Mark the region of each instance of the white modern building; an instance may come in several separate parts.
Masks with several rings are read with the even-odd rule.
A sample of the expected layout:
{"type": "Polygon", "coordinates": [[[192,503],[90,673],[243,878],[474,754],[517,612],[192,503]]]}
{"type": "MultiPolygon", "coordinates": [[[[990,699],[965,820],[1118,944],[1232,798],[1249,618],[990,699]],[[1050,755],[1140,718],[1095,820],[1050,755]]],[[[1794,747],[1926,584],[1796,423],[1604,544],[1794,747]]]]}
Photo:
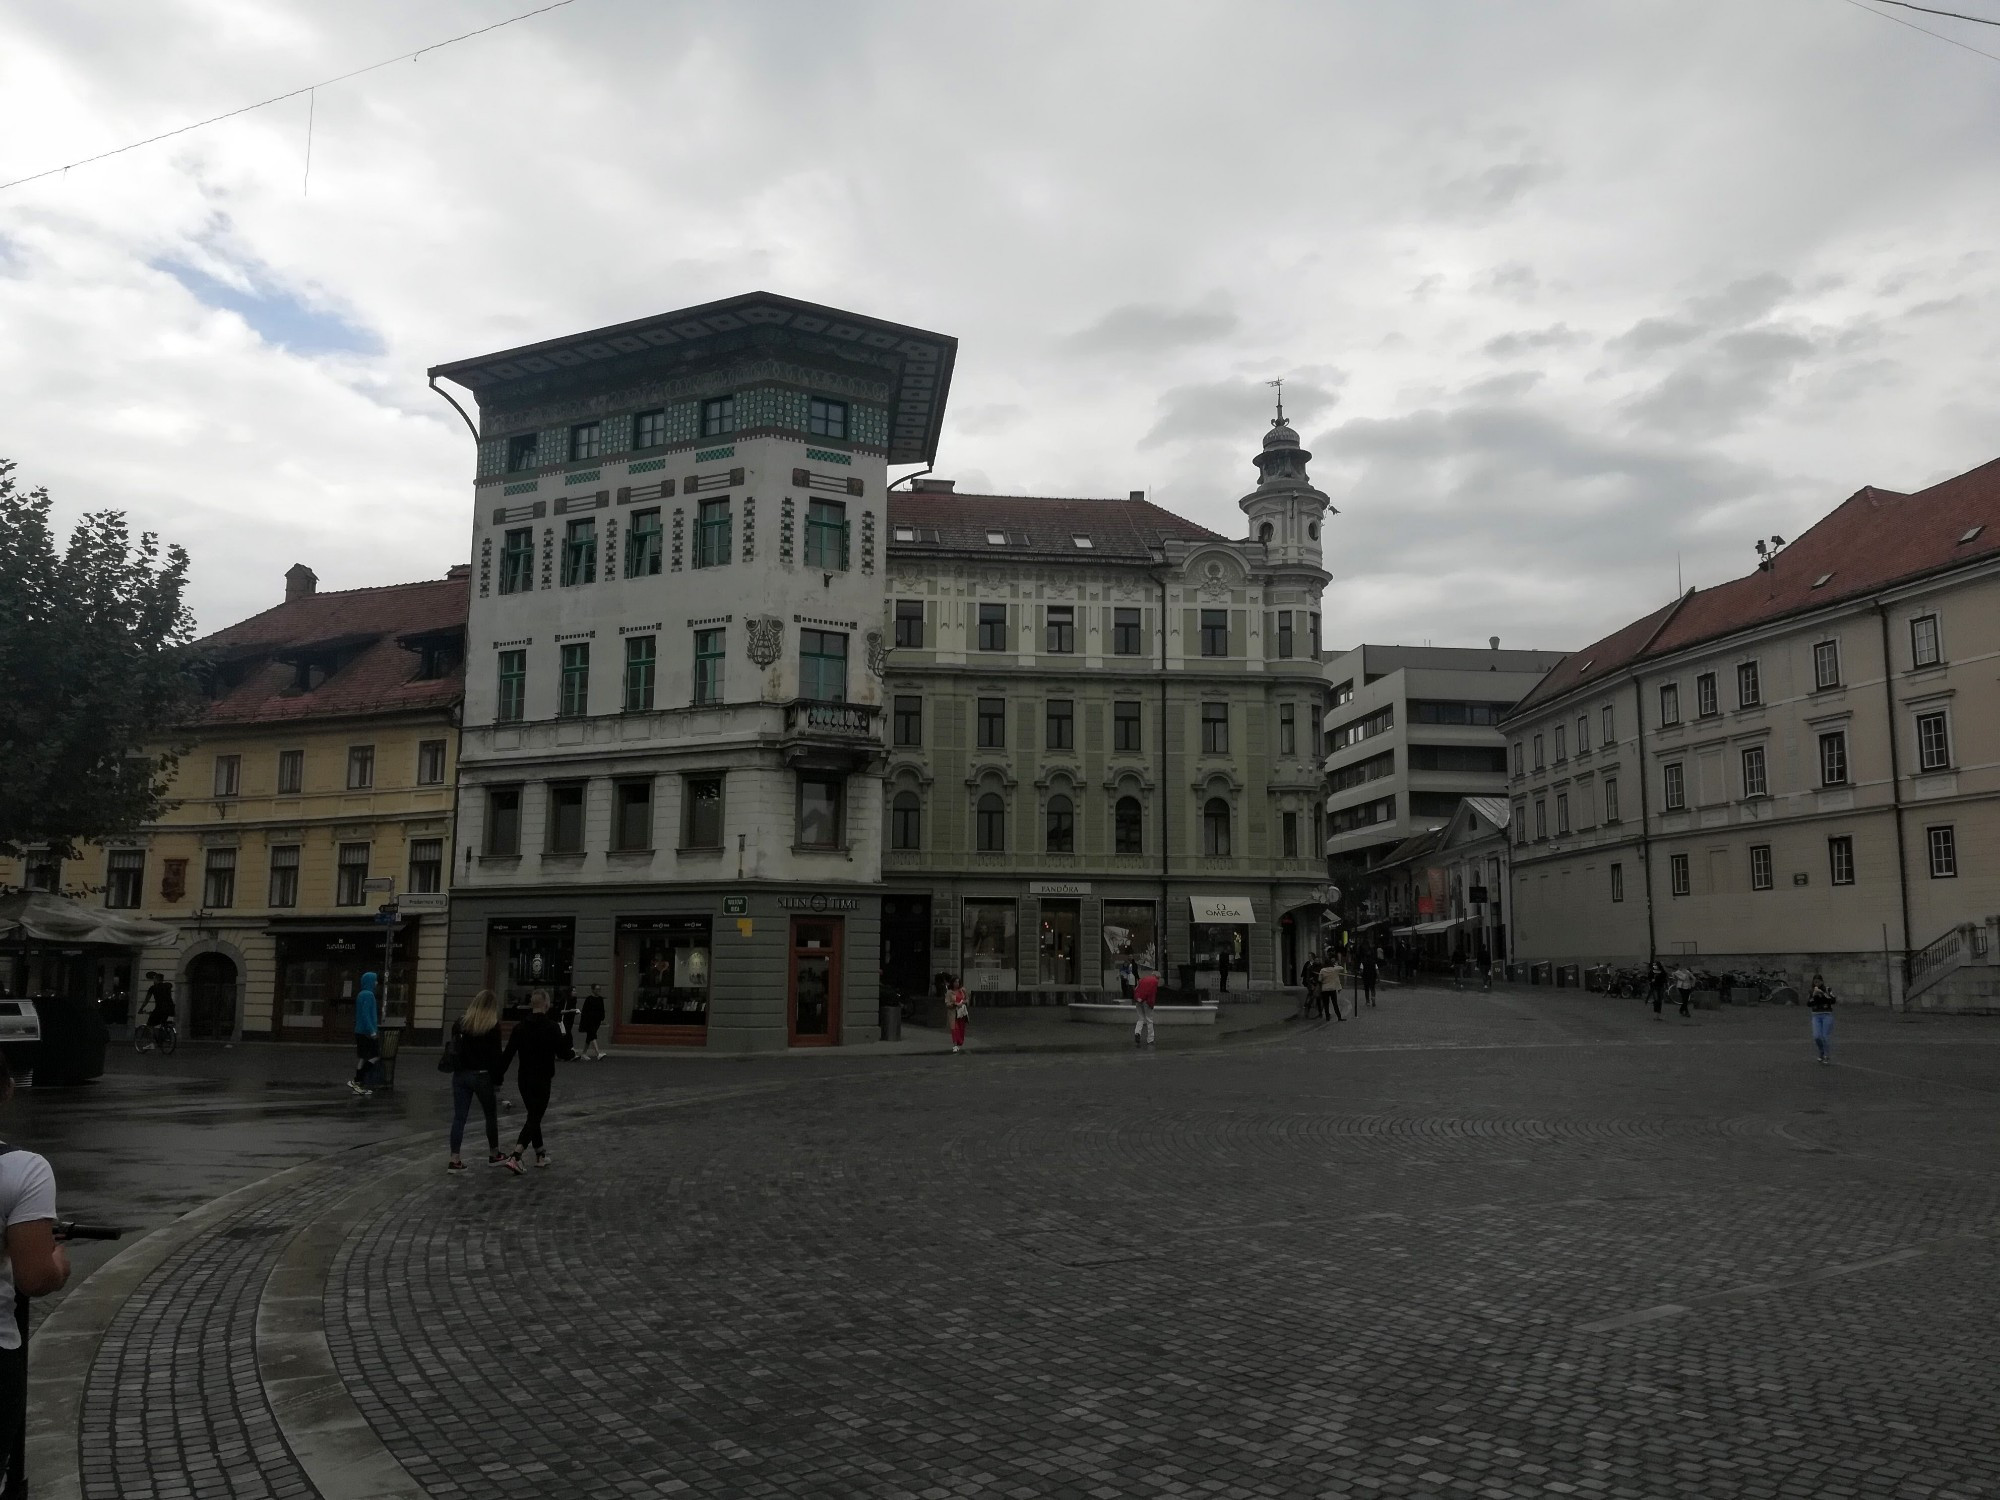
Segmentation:
{"type": "Polygon", "coordinates": [[[472,576],[450,965],[454,995],[492,986],[516,1016],[537,987],[562,995],[602,986],[614,1041],[751,1049],[828,1044],[874,1032],[879,954],[888,467],[932,461],[956,353],[955,339],[757,292],[437,367],[430,374],[469,390],[478,405],[472,576]]]}

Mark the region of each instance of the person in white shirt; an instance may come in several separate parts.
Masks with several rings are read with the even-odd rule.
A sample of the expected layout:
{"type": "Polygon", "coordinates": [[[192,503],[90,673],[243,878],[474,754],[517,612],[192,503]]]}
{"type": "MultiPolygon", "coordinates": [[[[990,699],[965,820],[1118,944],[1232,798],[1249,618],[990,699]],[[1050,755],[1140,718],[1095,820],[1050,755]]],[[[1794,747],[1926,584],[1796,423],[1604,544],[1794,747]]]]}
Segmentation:
{"type": "MultiPolygon", "coordinates": [[[[17,1500],[26,1495],[25,1448],[27,1405],[28,1300],[58,1291],[71,1276],[67,1251],[56,1239],[56,1185],[49,1163],[38,1154],[0,1143],[0,1219],[4,1219],[6,1255],[0,1258],[0,1465],[4,1465],[4,1481],[0,1481],[0,1500],[17,1500]],[[12,1316],[6,1316],[5,1297],[11,1293],[12,1316]]],[[[0,1059],[0,1104],[12,1098],[12,1081],[0,1059]]]]}

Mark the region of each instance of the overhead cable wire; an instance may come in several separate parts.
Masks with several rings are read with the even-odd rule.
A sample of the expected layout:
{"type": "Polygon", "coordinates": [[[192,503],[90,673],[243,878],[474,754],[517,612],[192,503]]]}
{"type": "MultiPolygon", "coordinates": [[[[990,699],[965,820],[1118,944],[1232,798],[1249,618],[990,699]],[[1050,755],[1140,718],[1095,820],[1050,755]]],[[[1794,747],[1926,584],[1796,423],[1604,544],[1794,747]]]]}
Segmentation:
{"type": "Polygon", "coordinates": [[[344,82],[402,61],[413,60],[425,53],[465,41],[572,4],[576,0],[553,0],[537,8],[505,19],[348,72],[103,152],[0,184],[1,191],[67,172],[293,98],[312,94],[318,89],[344,82]]]}
{"type": "Polygon", "coordinates": [[[1958,12],[1933,8],[1915,4],[1908,0],[1878,0],[1878,3],[1888,4],[1928,14],[1958,19],[1993,26],[2000,26],[2000,19],[1981,17],[1958,12]]]}
{"type": "Polygon", "coordinates": [[[1909,28],[1983,57],[2000,63],[2000,54],[1985,51],[1955,38],[1878,9],[1862,0],[1844,0],[1844,2],[1878,17],[1909,28]]]}

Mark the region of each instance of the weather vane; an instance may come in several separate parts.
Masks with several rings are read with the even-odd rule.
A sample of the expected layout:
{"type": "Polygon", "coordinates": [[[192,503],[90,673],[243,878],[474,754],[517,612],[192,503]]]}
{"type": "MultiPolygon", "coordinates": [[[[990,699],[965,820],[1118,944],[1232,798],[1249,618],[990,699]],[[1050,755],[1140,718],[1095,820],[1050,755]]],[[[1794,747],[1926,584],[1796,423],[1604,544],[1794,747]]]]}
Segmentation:
{"type": "Polygon", "coordinates": [[[1281,377],[1265,382],[1267,384],[1277,389],[1277,414],[1273,424],[1275,426],[1284,424],[1284,415],[1282,405],[1282,390],[1283,380],[1281,377]]]}

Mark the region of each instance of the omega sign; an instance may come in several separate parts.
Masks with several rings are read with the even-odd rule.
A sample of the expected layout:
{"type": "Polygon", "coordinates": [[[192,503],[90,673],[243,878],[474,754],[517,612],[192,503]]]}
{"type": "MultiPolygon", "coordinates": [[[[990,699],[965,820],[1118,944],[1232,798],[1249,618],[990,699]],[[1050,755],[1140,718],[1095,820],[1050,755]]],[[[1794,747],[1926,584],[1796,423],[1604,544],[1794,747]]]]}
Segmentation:
{"type": "Polygon", "coordinates": [[[852,897],[832,897],[819,893],[808,896],[794,896],[780,897],[777,904],[783,910],[804,910],[816,913],[831,911],[854,911],[859,909],[859,899],[852,897]]]}

